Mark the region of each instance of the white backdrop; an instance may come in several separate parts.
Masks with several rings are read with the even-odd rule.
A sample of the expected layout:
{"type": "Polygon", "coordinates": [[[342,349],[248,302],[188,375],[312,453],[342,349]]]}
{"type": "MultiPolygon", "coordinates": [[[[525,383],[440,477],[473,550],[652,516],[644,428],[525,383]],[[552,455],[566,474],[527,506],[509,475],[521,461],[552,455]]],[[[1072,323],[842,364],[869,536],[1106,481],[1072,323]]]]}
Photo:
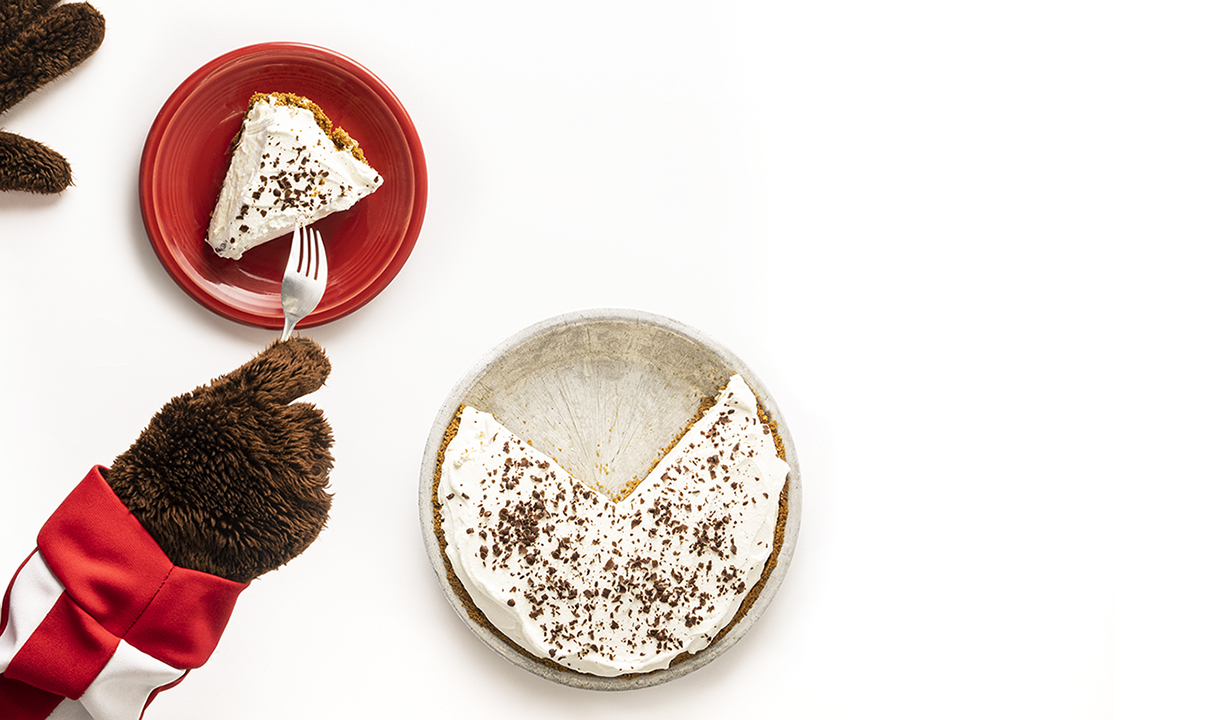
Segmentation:
{"type": "Polygon", "coordinates": [[[370,306],[309,333],[328,349],[335,372],[314,398],[335,427],[334,517],[307,553],[246,591],[213,659],[153,704],[146,718],[625,717],[788,715],[802,701],[812,717],[862,719],[1221,717],[1226,631],[1222,615],[1224,368],[1224,193],[1227,174],[1224,11],[1218,2],[680,2],[322,2],[96,0],[109,29],[97,55],[0,118],[2,127],[40,139],[72,160],[77,184],[59,197],[0,194],[0,455],[0,570],[6,578],[32,548],[37,528],[87,469],[124,451],[163,402],[243,363],[274,337],[204,311],[172,282],[152,253],[140,219],[136,174],[146,132],[163,101],[194,69],[233,48],[274,39],[316,43],[350,56],[380,76],[400,97],[422,137],[430,178],[425,228],[403,272],[370,306]],[[672,317],[718,340],[756,371],[780,406],[797,444],[804,490],[800,544],[786,580],[767,614],[732,651],[698,672],[649,690],[607,695],[558,687],[505,663],[473,637],[447,605],[426,562],[416,512],[418,470],[431,422],[452,385],[492,346],[530,323],[591,306],[632,308],[672,317]]]}

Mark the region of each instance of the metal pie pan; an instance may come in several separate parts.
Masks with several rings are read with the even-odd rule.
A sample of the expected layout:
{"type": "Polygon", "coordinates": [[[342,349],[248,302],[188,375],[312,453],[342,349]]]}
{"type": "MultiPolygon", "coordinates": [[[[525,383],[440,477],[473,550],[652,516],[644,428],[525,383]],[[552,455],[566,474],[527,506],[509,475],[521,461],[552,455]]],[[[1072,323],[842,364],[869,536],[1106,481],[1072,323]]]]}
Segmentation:
{"type": "Polygon", "coordinates": [[[781,412],[761,381],[733,354],[694,329],[664,317],[635,310],[593,309],[560,315],[525,328],[489,351],[457,384],[440,407],[427,442],[420,473],[419,510],[426,551],[449,603],[474,634],[509,662],[536,675],[567,686],[595,690],[629,690],[657,685],[693,672],[719,657],[745,635],[767,608],[783,580],[794,550],[800,524],[801,494],[800,472],[795,448],[781,412]],[[446,430],[462,404],[488,412],[558,461],[579,480],[613,495],[625,483],[644,476],[675,437],[697,414],[701,400],[715,396],[732,374],[741,374],[775,425],[790,466],[787,484],[789,510],[775,568],[762,585],[757,598],[737,624],[702,651],[665,669],[623,677],[600,677],[559,668],[533,659],[504,637],[473,618],[452,585],[434,529],[434,483],[437,458],[446,430]],[[598,461],[596,448],[605,448],[598,461]]]}

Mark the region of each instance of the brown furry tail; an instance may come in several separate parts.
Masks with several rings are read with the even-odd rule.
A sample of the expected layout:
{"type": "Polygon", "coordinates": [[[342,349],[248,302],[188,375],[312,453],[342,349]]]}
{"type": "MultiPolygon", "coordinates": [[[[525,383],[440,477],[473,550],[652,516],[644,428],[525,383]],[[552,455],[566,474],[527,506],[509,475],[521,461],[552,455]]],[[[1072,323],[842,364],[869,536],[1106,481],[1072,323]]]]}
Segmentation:
{"type": "Polygon", "coordinates": [[[303,551],[323,529],[332,502],[327,488],[332,462],[332,432],[320,410],[308,403],[292,401],[321,387],[331,370],[323,350],[308,338],[277,341],[240,368],[166,404],[129,450],[117,458],[107,474],[107,482],[175,564],[245,583],[285,563],[303,551]]]}

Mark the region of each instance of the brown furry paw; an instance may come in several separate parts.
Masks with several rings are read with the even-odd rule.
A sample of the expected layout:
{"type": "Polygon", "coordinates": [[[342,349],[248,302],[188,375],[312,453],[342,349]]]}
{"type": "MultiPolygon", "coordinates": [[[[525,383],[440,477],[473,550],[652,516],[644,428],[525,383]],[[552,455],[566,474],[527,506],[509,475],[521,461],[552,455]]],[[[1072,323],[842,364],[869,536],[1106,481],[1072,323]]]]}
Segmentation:
{"type": "Polygon", "coordinates": [[[322,531],[331,503],[326,481],[332,466],[332,432],[321,411],[309,403],[292,401],[321,387],[331,368],[323,350],[311,339],[298,338],[275,342],[247,364],[205,386],[169,401],[127,452],[117,458],[107,474],[107,481],[175,564],[245,583],[275,568],[301,553],[322,531]]]}
{"type": "Polygon", "coordinates": [[[48,82],[70,71],[97,50],[105,34],[105,19],[95,8],[87,3],[71,3],[48,9],[53,3],[28,1],[5,3],[5,29],[12,37],[0,47],[0,112],[5,111],[48,82]]]}
{"type": "Polygon", "coordinates": [[[70,165],[63,156],[42,144],[24,137],[11,133],[0,131],[0,191],[18,190],[43,194],[54,194],[64,191],[72,182],[70,165]]]}
{"type": "MultiPolygon", "coordinates": [[[[57,0],[0,0],[0,114],[45,84],[76,67],[98,49],[105,34],[105,19],[95,8],[87,3],[71,3],[55,7],[57,0]]],[[[0,133],[0,191],[18,190],[46,194],[62,193],[72,182],[70,165],[61,155],[42,144],[10,133],[0,133]]]]}

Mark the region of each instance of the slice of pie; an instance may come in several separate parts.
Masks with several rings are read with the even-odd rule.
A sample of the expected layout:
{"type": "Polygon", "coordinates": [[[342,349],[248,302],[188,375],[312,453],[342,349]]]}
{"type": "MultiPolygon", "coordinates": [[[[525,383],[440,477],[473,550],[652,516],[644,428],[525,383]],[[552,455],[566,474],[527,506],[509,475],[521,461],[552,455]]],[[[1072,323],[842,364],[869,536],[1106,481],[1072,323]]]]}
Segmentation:
{"type": "Polygon", "coordinates": [[[351,208],[359,200],[375,191],[384,180],[367,162],[359,145],[342,129],[334,126],[318,105],[305,98],[287,93],[257,93],[251,97],[245,119],[231,149],[232,157],[208,228],[207,241],[219,256],[238,260],[246,250],[291,231],[294,227],[310,224],[328,215],[351,208]]]}

